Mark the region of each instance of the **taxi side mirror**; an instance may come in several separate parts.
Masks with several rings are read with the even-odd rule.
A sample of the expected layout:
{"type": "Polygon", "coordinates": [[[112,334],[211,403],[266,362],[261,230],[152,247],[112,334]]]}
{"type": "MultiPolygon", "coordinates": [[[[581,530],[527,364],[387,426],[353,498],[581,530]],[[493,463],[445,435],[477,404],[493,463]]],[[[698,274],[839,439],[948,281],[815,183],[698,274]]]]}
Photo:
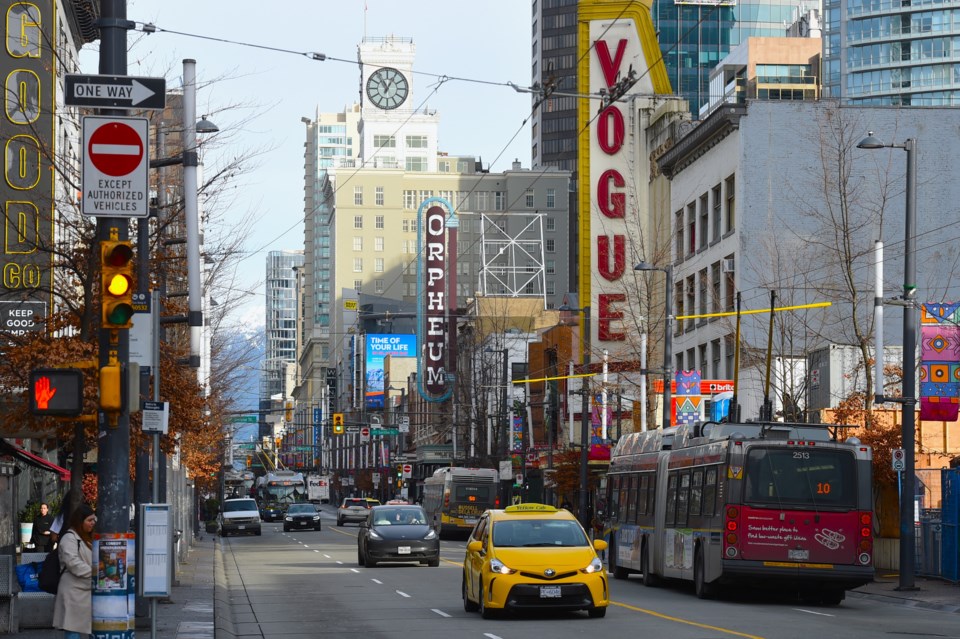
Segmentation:
{"type": "Polygon", "coordinates": [[[476,540],[468,543],[467,547],[467,551],[476,553],[482,551],[483,547],[482,541],[476,540]]]}
{"type": "Polygon", "coordinates": [[[605,540],[601,539],[597,539],[593,541],[593,546],[596,551],[603,551],[608,548],[608,544],[605,540]]]}

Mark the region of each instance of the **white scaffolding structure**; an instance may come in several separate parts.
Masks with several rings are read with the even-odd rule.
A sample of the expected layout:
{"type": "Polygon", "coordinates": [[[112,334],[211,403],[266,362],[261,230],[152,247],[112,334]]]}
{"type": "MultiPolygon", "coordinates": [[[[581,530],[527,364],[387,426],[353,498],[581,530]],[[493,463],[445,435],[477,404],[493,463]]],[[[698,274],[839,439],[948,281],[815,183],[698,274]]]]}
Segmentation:
{"type": "Polygon", "coordinates": [[[501,213],[495,216],[481,215],[481,267],[478,273],[478,290],[483,296],[502,295],[513,297],[540,297],[546,306],[546,293],[543,221],[545,214],[539,213],[505,215],[501,213]],[[509,224],[520,220],[526,220],[523,225],[509,224]],[[513,228],[519,228],[519,233],[511,234],[513,228]]]}

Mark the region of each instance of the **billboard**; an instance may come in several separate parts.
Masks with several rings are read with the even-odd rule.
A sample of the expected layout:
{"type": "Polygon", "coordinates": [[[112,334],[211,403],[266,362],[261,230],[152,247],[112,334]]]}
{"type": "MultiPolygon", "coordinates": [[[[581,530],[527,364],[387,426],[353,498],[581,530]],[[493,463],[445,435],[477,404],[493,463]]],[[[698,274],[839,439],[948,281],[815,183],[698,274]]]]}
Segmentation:
{"type": "Polygon", "coordinates": [[[365,396],[367,409],[384,409],[384,361],[386,356],[401,357],[415,357],[417,353],[416,344],[416,336],[411,334],[365,334],[365,375],[366,383],[365,396]]]}

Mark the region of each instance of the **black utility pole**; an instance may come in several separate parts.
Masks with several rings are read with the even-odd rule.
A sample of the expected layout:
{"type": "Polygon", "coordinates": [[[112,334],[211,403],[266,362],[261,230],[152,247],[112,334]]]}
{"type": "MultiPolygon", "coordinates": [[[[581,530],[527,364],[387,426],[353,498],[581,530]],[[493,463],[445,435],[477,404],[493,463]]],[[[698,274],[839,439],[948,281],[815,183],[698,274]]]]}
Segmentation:
{"type": "MultiPolygon", "coordinates": [[[[129,445],[130,432],[128,407],[124,405],[118,413],[98,412],[99,444],[97,466],[98,483],[97,530],[103,533],[126,533],[129,529],[128,507],[130,502],[129,445]]],[[[127,32],[133,24],[126,20],[126,0],[101,0],[101,17],[98,23],[101,33],[99,68],[100,74],[122,76],[127,75],[127,32]]],[[[127,329],[106,329],[102,325],[98,333],[99,347],[99,365],[101,369],[114,361],[119,363],[124,374],[129,361],[129,334],[127,329]]],[[[112,239],[123,240],[129,239],[127,218],[97,217],[96,244],[92,249],[99,254],[100,242],[112,239]]],[[[124,110],[100,109],[101,115],[122,116],[126,114],[124,110]]],[[[136,259],[145,259],[141,254],[136,259]]]]}

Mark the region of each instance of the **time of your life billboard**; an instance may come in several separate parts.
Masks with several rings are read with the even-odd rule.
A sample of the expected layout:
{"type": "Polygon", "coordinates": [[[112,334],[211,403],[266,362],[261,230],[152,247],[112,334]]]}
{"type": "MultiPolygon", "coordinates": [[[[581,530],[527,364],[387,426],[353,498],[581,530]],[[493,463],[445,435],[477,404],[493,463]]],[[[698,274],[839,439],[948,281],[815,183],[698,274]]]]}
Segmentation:
{"type": "Polygon", "coordinates": [[[384,360],[386,356],[401,357],[415,357],[417,352],[416,345],[416,335],[408,334],[366,334],[365,348],[366,356],[366,408],[371,409],[384,409],[384,360]]]}

